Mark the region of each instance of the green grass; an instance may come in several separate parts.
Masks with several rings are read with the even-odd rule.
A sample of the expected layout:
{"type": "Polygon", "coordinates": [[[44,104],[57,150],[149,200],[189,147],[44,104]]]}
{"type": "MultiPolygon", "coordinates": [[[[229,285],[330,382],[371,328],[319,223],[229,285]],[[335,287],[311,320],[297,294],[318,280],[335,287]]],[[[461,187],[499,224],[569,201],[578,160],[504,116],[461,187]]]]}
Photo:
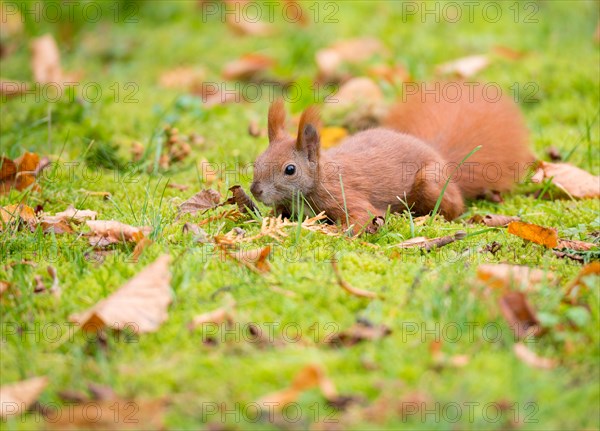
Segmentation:
{"type": "MultiPolygon", "coordinates": [[[[32,37],[52,31],[61,47],[64,70],[83,72],[83,82],[97,82],[104,92],[98,102],[55,103],[17,98],[0,104],[1,154],[13,158],[29,150],[61,161],[45,173],[39,193],[13,193],[0,197],[0,207],[24,200],[31,206],[42,205],[49,214],[64,210],[69,204],[99,212],[99,218],[152,227],[153,243],[135,264],[129,260],[134,245],[117,245],[101,265],[88,257],[92,250],[83,236],[4,231],[0,235],[1,252],[0,279],[11,282],[21,294],[2,297],[3,341],[0,348],[2,385],[38,375],[48,375],[51,382],[40,398],[41,404],[60,403],[59,390],[84,390],[90,381],[112,386],[120,396],[138,399],[164,397],[170,401],[165,419],[167,429],[196,429],[221,420],[220,414],[207,414],[208,403],[225,403],[228,409],[244,412],[246,407],[264,395],[287,387],[298,370],[310,363],[321,364],[342,394],[361,395],[369,404],[382,395],[403,399],[417,392],[425,395],[433,412],[423,418],[418,413],[405,420],[390,408],[379,424],[333,414],[350,429],[503,429],[511,416],[518,413],[520,429],[599,429],[599,325],[598,278],[591,280],[585,308],[561,304],[562,287],[579,272],[581,265],[497,229],[439,221],[420,226],[407,214],[391,215],[379,233],[356,240],[290,229],[287,240],[273,244],[272,271],[263,277],[229,261],[221,261],[211,245],[196,243],[181,231],[185,221],[199,221],[207,215],[176,217],[178,204],[203,187],[200,160],[219,165],[221,193],[236,183],[248,190],[253,159],[266,147],[266,139],[248,136],[248,122],[256,117],[264,128],[269,101],[266,90],[259,102],[205,108],[197,98],[158,86],[160,73],[181,65],[204,66],[207,81],[219,82],[223,64],[251,51],[277,58],[276,77],[309,86],[316,73],[313,53],[337,40],[359,36],[376,36],[390,49],[389,61],[404,64],[416,79],[432,79],[436,64],[470,54],[488,53],[498,44],[529,53],[519,61],[497,60],[476,78],[497,83],[507,91],[518,88],[536,154],[546,160],[545,147],[555,146],[568,161],[597,175],[600,171],[599,132],[599,48],[593,37],[598,20],[598,3],[578,1],[520,2],[520,19],[515,22],[513,2],[503,3],[501,20],[493,24],[482,19],[482,5],[474,7],[474,22],[436,23],[431,15],[421,24],[421,14],[406,20],[399,2],[339,2],[338,23],[313,23],[306,28],[276,20],[277,37],[236,37],[216,18],[204,23],[195,2],[183,2],[150,2],[137,6],[138,23],[114,24],[110,2],[103,3],[106,18],[95,24],[79,19],[69,25],[27,22],[24,35],[16,41],[16,50],[2,61],[2,78],[31,81],[28,45],[32,37]],[[162,253],[173,255],[173,297],[168,320],[157,333],[143,335],[130,342],[110,336],[105,349],[76,335],[57,342],[52,331],[58,325],[65,336],[69,314],[88,308],[111,293],[162,253]],[[559,286],[547,284],[527,296],[550,332],[530,347],[542,356],[559,358],[562,364],[550,371],[530,368],[513,355],[514,338],[498,309],[495,292],[490,295],[475,281],[476,267],[484,262],[512,262],[555,272],[560,278],[559,286]],[[228,294],[235,298],[238,322],[277,323],[276,337],[301,331],[305,342],[264,349],[231,339],[214,347],[202,344],[202,333],[186,329],[193,317],[226,304],[228,294]],[[158,138],[165,123],[176,126],[181,134],[198,133],[206,139],[190,156],[165,172],[157,168],[162,141],[158,138]],[[359,317],[391,327],[391,336],[337,350],[318,344],[328,332],[349,328],[359,317]],[[464,329],[458,341],[448,334],[442,348],[447,355],[469,355],[467,367],[435,369],[429,350],[434,336],[421,330],[411,336],[412,323],[433,331],[457,325],[464,329]],[[394,245],[415,236],[439,237],[461,229],[472,235],[429,254],[410,249],[398,254],[394,245]],[[380,294],[376,301],[352,297],[337,286],[329,261],[335,252],[344,278],[354,286],[380,294]],[[55,265],[63,292],[60,300],[46,294],[33,295],[34,275],[41,275],[50,286],[46,266],[55,265]],[[495,423],[481,409],[494,401],[516,406],[495,423]],[[128,163],[132,140],[145,144],[143,163],[134,171],[128,163]],[[443,407],[458,402],[463,414],[456,424],[444,419],[454,415],[443,407]],[[497,254],[479,253],[477,249],[496,240],[502,247],[497,254]],[[191,186],[186,193],[166,187],[167,181],[191,186]],[[111,192],[110,200],[85,194],[82,190],[111,192]],[[125,103],[124,96],[137,87],[135,103],[125,103]],[[524,22],[524,15],[533,9],[537,22],[524,22]],[[467,403],[478,403],[469,419],[467,403]],[[493,328],[501,329],[501,336],[493,342],[493,328]],[[120,92],[117,101],[111,86],[116,82],[120,92]],[[467,325],[477,325],[470,339],[467,325]]],[[[560,237],[592,241],[600,226],[599,200],[543,200],[526,193],[544,187],[530,184],[521,187],[501,204],[480,201],[470,202],[465,218],[476,213],[519,215],[525,221],[558,228],[560,237]]],[[[321,422],[332,411],[315,389],[298,399],[304,418],[286,426],[308,430],[316,412],[321,422]]],[[[217,221],[203,227],[211,236],[241,226],[251,235],[260,230],[257,223],[217,221]]],[[[230,429],[267,429],[279,427],[266,421],[244,422],[240,413],[226,417],[230,429]]],[[[1,423],[3,429],[43,429],[32,413],[24,418],[1,423]]],[[[394,100],[400,89],[381,83],[387,100],[394,100]]],[[[310,95],[288,107],[296,114],[308,105],[310,95]]],[[[262,239],[251,246],[257,247],[274,241],[262,239]]]]}

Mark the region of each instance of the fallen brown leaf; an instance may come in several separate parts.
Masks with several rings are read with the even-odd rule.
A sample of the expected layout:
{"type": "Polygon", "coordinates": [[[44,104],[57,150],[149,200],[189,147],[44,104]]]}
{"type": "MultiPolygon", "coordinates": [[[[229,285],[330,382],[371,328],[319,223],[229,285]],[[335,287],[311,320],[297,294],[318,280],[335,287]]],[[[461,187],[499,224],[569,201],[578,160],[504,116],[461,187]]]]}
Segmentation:
{"type": "Polygon", "coordinates": [[[228,80],[236,80],[249,81],[258,79],[260,74],[272,68],[275,64],[275,60],[268,56],[261,54],[254,53],[244,55],[238,59],[226,64],[222,73],[223,77],[228,80]]]}
{"type": "Polygon", "coordinates": [[[268,260],[267,259],[271,251],[271,246],[266,246],[262,248],[247,250],[240,250],[240,251],[231,253],[223,250],[226,256],[230,257],[255,272],[260,273],[264,273],[269,272],[271,268],[268,260]]]}
{"type": "Polygon", "coordinates": [[[558,361],[553,359],[545,358],[539,356],[534,352],[529,349],[526,345],[521,342],[514,344],[513,349],[516,356],[522,361],[527,364],[536,368],[545,369],[553,369],[558,365],[558,361]]]}
{"type": "MultiPolygon", "coordinates": [[[[35,183],[36,176],[40,173],[43,168],[50,163],[45,157],[42,162],[37,154],[27,152],[13,161],[5,157],[0,158],[1,167],[0,168],[0,194],[8,193],[13,188],[22,191],[35,183]]],[[[40,189],[36,183],[32,189],[36,191],[40,189]]]]}
{"type": "Polygon", "coordinates": [[[0,418],[5,419],[20,414],[27,410],[38,398],[48,384],[48,377],[35,377],[25,380],[10,384],[3,385],[0,389],[0,418]]]}
{"type": "Polygon", "coordinates": [[[287,405],[296,401],[301,394],[306,390],[318,387],[326,400],[333,400],[337,398],[338,394],[334,384],[326,375],[322,367],[318,365],[312,364],[306,366],[297,373],[293,380],[291,385],[287,388],[267,395],[257,401],[258,405],[265,409],[269,409],[281,410],[287,405]]]}
{"type": "Polygon", "coordinates": [[[534,284],[538,284],[544,281],[553,282],[556,280],[555,273],[543,271],[543,270],[520,265],[502,264],[480,264],[477,269],[477,278],[491,288],[505,288],[518,287],[525,284],[530,290],[534,284]]]}
{"type": "Polygon", "coordinates": [[[71,315],[70,320],[79,324],[84,331],[96,331],[106,326],[110,327],[116,330],[123,330],[127,328],[136,333],[155,332],[168,317],[167,308],[171,301],[170,281],[171,277],[169,269],[170,256],[162,255],[156,261],[145,268],[114,293],[91,308],[84,312],[71,315]]]}
{"type": "Polygon", "coordinates": [[[144,237],[140,240],[139,240],[134,248],[131,258],[133,263],[137,263],[144,250],[152,244],[153,244],[153,241],[146,237],[144,237]]]}
{"type": "Polygon", "coordinates": [[[391,329],[384,325],[374,325],[357,322],[352,326],[341,332],[332,333],[322,341],[325,343],[333,345],[346,347],[354,345],[364,341],[371,341],[380,339],[385,337],[391,333],[391,329]]]}
{"type": "Polygon", "coordinates": [[[151,227],[135,227],[113,220],[108,221],[104,220],[87,220],[86,223],[91,230],[89,234],[89,241],[90,245],[98,247],[103,247],[111,244],[123,242],[138,242],[151,232],[151,227]]]}
{"type": "Polygon", "coordinates": [[[541,182],[542,179],[551,179],[552,183],[575,198],[595,198],[600,197],[600,177],[591,174],[575,166],[565,163],[552,163],[540,161],[538,170],[532,179],[533,182],[541,182]]]}
{"type": "MultiPolygon", "coordinates": [[[[54,217],[61,220],[68,222],[72,222],[78,224],[85,222],[87,220],[95,220],[97,216],[97,212],[90,210],[82,210],[76,209],[73,205],[69,205],[67,209],[61,212],[56,213],[54,217]]],[[[41,219],[44,221],[44,218],[41,219]]]]}
{"type": "Polygon", "coordinates": [[[237,204],[240,213],[244,214],[250,211],[254,213],[259,213],[258,207],[253,201],[246,193],[240,185],[234,185],[229,189],[234,196],[227,201],[229,203],[233,203],[237,204]]]}
{"type": "Polygon", "coordinates": [[[352,286],[342,278],[341,274],[338,267],[337,262],[334,258],[331,262],[332,266],[338,285],[347,292],[355,296],[369,298],[377,298],[378,295],[376,293],[356,288],[352,286]]]}
{"type": "Polygon", "coordinates": [[[51,222],[46,221],[42,219],[41,224],[44,233],[65,234],[70,234],[74,232],[69,224],[63,220],[58,220],[51,222]]]}
{"type": "Polygon", "coordinates": [[[548,248],[555,248],[558,244],[558,236],[556,228],[549,228],[533,224],[517,221],[509,223],[507,232],[510,233],[532,242],[543,245],[548,248]]]}
{"type": "Polygon", "coordinates": [[[217,190],[207,189],[201,191],[182,203],[179,207],[179,212],[177,219],[182,215],[187,214],[195,215],[197,212],[215,208],[218,206],[221,199],[221,195],[217,190]]]}
{"type": "Polygon", "coordinates": [[[237,221],[244,216],[236,209],[232,209],[209,217],[202,220],[198,223],[198,226],[202,226],[210,223],[216,220],[229,219],[227,220],[237,221]]]}
{"type": "Polygon", "coordinates": [[[467,223],[472,224],[483,224],[489,227],[506,227],[511,222],[516,221],[520,221],[520,218],[517,216],[512,216],[492,214],[488,214],[484,216],[477,214],[468,219],[467,223]]]}
{"type": "Polygon", "coordinates": [[[559,239],[557,244],[556,249],[570,249],[578,251],[587,251],[599,246],[598,244],[583,241],[575,240],[559,239]]]}
{"type": "Polygon", "coordinates": [[[437,73],[448,75],[455,75],[462,78],[470,78],[489,66],[490,62],[489,58],[485,55],[473,55],[452,61],[439,65],[436,69],[437,73]]]}
{"type": "Polygon", "coordinates": [[[20,226],[22,222],[25,225],[32,231],[36,228],[38,221],[33,209],[25,204],[13,204],[0,208],[0,222],[1,220],[0,231],[1,231],[10,226],[20,226]]]}
{"type": "Polygon", "coordinates": [[[542,335],[542,329],[534,311],[523,292],[515,291],[507,291],[500,297],[499,302],[501,312],[518,339],[523,339],[530,335],[537,336],[542,335]]]}

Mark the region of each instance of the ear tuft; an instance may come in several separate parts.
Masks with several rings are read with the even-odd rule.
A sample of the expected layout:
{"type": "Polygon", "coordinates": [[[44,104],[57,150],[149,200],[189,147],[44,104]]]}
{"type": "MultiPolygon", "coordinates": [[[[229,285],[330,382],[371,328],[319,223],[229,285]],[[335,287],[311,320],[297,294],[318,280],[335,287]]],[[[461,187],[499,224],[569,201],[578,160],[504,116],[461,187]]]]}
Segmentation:
{"type": "Polygon", "coordinates": [[[271,105],[269,109],[268,118],[268,137],[270,142],[274,141],[277,137],[281,135],[285,135],[285,126],[286,114],[283,99],[277,98],[271,105]]]}
{"type": "Polygon", "coordinates": [[[299,151],[304,151],[307,155],[309,160],[313,161],[317,161],[319,154],[320,140],[318,132],[320,121],[318,109],[314,106],[311,106],[303,112],[300,120],[296,145],[296,149],[299,151]]]}

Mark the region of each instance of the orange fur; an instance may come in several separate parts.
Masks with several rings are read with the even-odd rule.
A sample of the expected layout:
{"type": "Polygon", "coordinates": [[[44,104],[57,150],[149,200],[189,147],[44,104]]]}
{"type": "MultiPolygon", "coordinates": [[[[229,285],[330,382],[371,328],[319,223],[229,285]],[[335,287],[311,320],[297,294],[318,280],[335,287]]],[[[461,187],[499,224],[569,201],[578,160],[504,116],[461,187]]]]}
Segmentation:
{"type": "Polygon", "coordinates": [[[534,160],[526,144],[526,130],[517,107],[504,99],[496,105],[486,102],[480,94],[470,102],[461,100],[451,105],[443,101],[433,102],[414,97],[392,109],[387,125],[397,130],[379,128],[363,131],[344,140],[339,146],[319,152],[318,111],[311,107],[302,115],[296,140],[282,132],[286,116],[281,102],[274,103],[269,110],[269,147],[256,160],[251,191],[258,200],[288,215],[297,194],[301,193],[310,207],[316,212],[325,211],[330,219],[365,227],[373,216],[383,216],[389,208],[393,213],[405,211],[404,200],[416,214],[423,215],[432,211],[448,178],[451,177],[442,199],[440,213],[447,219],[457,218],[464,210],[463,197],[470,198],[492,191],[508,190],[519,176],[505,172],[513,163],[524,164],[534,160]],[[482,145],[482,149],[467,161],[467,169],[461,168],[459,178],[455,178],[457,164],[477,145],[482,145]],[[496,163],[502,168],[501,177],[491,182],[486,167],[487,163],[496,163]],[[290,175],[286,168],[294,165],[295,173],[290,175]]]}
{"type": "Polygon", "coordinates": [[[494,191],[502,192],[510,190],[514,184],[522,178],[530,164],[534,162],[534,158],[528,146],[528,132],[524,121],[517,105],[505,96],[496,102],[496,92],[490,91],[489,97],[484,93],[484,84],[468,85],[463,82],[420,84],[426,90],[406,97],[404,102],[393,107],[385,123],[387,127],[415,136],[425,141],[437,149],[448,162],[458,164],[474,148],[481,145],[481,149],[468,158],[455,177],[465,198],[483,197],[494,191]],[[459,88],[460,93],[450,93],[451,87],[459,88]]]}

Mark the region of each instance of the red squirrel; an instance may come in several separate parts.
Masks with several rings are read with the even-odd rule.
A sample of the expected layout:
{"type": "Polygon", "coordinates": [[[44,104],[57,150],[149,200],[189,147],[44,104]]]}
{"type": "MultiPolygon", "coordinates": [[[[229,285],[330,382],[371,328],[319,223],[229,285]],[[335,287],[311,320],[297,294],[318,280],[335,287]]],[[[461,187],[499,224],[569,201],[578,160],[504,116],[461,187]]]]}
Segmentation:
{"type": "Polygon", "coordinates": [[[482,87],[451,82],[460,95],[450,98],[442,93],[443,85],[436,92],[420,91],[405,97],[405,101],[394,106],[383,123],[385,127],[362,131],[345,139],[339,146],[322,151],[320,145],[318,111],[312,106],[302,113],[296,138],[291,136],[285,130],[285,108],[281,98],[270,105],[268,117],[268,148],[256,159],[251,192],[262,203],[274,207],[277,212],[289,215],[299,192],[304,198],[305,202],[316,214],[324,210],[330,220],[364,229],[375,216],[384,216],[389,208],[391,212],[403,212],[408,206],[415,215],[425,215],[432,212],[447,180],[451,176],[438,211],[449,221],[464,213],[464,200],[488,196],[493,192],[507,192],[522,176],[534,158],[528,146],[528,132],[519,108],[507,96],[491,101],[482,87]],[[459,168],[461,161],[478,146],[482,147],[470,156],[459,168]]]}

